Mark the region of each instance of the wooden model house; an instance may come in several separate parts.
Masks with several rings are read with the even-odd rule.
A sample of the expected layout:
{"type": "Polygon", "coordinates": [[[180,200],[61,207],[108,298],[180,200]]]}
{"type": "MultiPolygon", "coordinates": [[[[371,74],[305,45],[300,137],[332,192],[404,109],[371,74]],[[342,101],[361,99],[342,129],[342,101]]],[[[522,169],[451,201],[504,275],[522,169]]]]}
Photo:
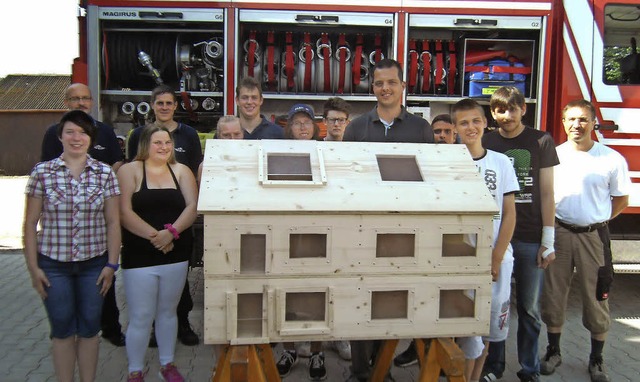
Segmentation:
{"type": "Polygon", "coordinates": [[[491,295],[490,259],[492,239],[492,220],[497,208],[464,145],[327,142],[282,140],[244,141],[240,140],[207,140],[198,208],[204,215],[205,343],[249,344],[281,341],[462,336],[488,333],[491,295]]]}

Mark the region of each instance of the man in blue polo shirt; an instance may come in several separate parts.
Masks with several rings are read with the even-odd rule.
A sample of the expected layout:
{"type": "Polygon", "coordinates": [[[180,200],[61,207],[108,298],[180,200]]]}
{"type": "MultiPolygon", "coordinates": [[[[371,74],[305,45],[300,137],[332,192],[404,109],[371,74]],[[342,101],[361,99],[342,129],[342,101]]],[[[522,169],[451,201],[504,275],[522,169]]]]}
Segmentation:
{"type": "Polygon", "coordinates": [[[252,77],[246,77],[241,80],[236,88],[236,99],[241,126],[244,131],[244,139],[282,139],[284,136],[283,128],[267,120],[260,112],[264,100],[260,84],[252,77]]]}

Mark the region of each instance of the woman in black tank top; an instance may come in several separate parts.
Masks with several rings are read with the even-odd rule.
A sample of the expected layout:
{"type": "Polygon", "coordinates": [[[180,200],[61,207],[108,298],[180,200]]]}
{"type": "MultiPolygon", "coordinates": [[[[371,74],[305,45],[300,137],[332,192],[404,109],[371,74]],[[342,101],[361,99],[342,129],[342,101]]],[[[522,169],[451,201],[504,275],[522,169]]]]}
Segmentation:
{"type": "Polygon", "coordinates": [[[160,376],[167,381],[183,381],[173,362],[177,330],[176,308],[185,282],[192,241],[190,228],[196,216],[197,190],[194,176],[189,168],[175,161],[172,136],[165,127],[150,125],[142,131],[137,155],[134,161],[121,167],[118,173],[122,191],[120,202],[122,232],[123,236],[122,261],[125,290],[130,319],[127,335],[127,352],[129,360],[129,381],[139,381],[143,377],[144,359],[153,321],[155,320],[159,356],[161,365],[160,376]]]}

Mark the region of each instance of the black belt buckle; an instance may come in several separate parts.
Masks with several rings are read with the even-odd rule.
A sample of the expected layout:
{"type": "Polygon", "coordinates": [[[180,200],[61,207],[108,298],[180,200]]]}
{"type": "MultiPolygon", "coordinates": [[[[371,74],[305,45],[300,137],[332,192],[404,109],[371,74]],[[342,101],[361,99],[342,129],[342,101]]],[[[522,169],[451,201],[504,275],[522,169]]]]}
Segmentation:
{"type": "Polygon", "coordinates": [[[585,226],[580,226],[567,223],[560,220],[556,219],[559,225],[574,233],[586,233],[594,231],[598,229],[607,225],[607,222],[600,222],[585,226]]]}

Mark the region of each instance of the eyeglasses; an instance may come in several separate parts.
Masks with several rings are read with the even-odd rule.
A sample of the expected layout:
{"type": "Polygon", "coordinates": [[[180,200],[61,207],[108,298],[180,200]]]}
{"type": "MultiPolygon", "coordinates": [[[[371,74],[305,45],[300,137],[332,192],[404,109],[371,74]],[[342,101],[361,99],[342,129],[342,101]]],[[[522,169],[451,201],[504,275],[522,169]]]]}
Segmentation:
{"type": "Polygon", "coordinates": [[[327,118],[326,121],[331,125],[336,124],[336,123],[341,125],[347,122],[347,118],[327,118]]]}
{"type": "Polygon", "coordinates": [[[569,123],[567,124],[573,125],[576,121],[580,123],[579,124],[583,126],[588,124],[588,123],[592,122],[592,120],[586,117],[582,117],[574,118],[576,117],[573,117],[569,118],[563,118],[563,121],[569,123]]]}
{"type": "Polygon", "coordinates": [[[92,100],[92,97],[88,97],[86,96],[84,97],[71,97],[67,98],[67,101],[72,102],[81,102],[79,101],[87,102],[92,100]]]}
{"type": "Polygon", "coordinates": [[[445,133],[443,134],[449,135],[453,133],[453,130],[451,129],[434,129],[434,134],[439,135],[445,133]]]}
{"type": "Polygon", "coordinates": [[[304,122],[294,122],[293,121],[292,126],[296,128],[307,127],[312,127],[313,125],[313,121],[308,120],[304,122]]]}

